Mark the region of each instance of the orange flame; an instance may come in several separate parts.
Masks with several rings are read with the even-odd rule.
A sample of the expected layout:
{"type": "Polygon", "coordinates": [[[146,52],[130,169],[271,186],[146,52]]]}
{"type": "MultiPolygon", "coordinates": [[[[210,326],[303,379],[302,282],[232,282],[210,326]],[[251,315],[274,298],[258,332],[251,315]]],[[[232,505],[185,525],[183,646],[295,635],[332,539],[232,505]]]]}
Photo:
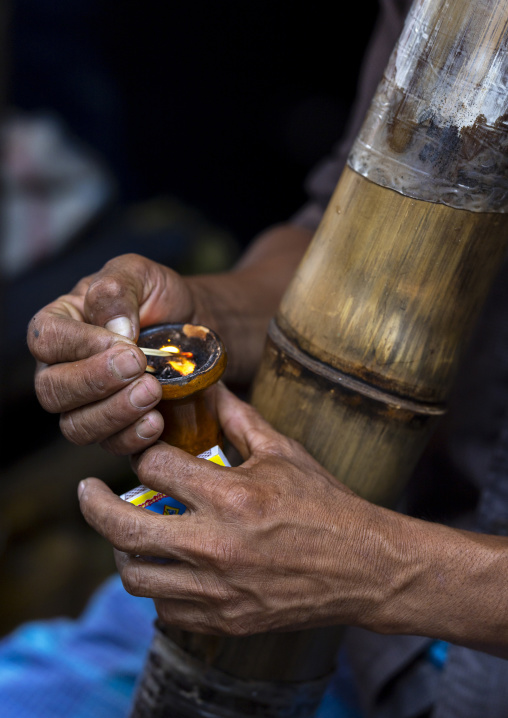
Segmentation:
{"type": "Polygon", "coordinates": [[[167,359],[167,364],[171,366],[176,371],[180,373],[181,375],[186,376],[192,373],[196,367],[196,363],[191,360],[193,356],[192,352],[181,352],[178,347],[170,345],[160,347],[160,349],[174,354],[174,358],[167,359]]]}

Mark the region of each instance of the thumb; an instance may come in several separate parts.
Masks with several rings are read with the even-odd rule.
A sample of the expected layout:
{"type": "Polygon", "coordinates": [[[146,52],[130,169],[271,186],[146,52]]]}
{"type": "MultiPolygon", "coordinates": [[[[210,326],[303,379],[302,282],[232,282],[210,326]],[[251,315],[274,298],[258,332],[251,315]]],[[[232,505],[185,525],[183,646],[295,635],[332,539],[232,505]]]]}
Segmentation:
{"type": "Polygon", "coordinates": [[[188,289],[179,275],[166,267],[136,254],[127,254],[112,259],[94,277],[85,296],[84,311],[86,321],[97,326],[102,326],[111,331],[131,339],[138,339],[140,324],[144,326],[164,322],[171,316],[171,320],[177,322],[190,320],[194,309],[192,298],[188,289]]]}
{"type": "Polygon", "coordinates": [[[219,421],[227,438],[239,451],[244,461],[254,454],[280,453],[280,444],[284,441],[284,437],[274,430],[267,421],[263,419],[257,410],[239,399],[226,388],[220,381],[217,385],[217,409],[219,421]]]}

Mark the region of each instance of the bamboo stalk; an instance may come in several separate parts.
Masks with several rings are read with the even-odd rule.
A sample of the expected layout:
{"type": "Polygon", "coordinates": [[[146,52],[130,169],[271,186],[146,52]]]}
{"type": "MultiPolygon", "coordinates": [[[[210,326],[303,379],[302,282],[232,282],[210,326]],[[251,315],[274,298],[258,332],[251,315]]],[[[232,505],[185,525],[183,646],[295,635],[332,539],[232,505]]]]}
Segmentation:
{"type": "Polygon", "coordinates": [[[253,394],[253,402],[279,430],[299,440],[333,474],[367,499],[384,504],[391,504],[413,468],[439,416],[445,412],[445,403],[461,354],[506,248],[507,215],[473,213],[406,197],[375,184],[346,168],[314,241],[283,300],[270,336],[253,394]]]}

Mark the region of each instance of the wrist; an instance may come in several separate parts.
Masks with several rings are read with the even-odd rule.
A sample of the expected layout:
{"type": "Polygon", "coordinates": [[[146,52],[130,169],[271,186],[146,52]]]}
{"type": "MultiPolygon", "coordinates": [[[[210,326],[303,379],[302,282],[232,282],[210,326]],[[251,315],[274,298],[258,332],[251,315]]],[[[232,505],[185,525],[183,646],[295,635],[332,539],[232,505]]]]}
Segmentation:
{"type": "Polygon", "coordinates": [[[276,311],[283,294],[312,236],[310,231],[289,225],[280,225],[264,232],[251,245],[235,268],[228,272],[214,275],[202,275],[185,278],[194,301],[195,313],[193,321],[200,322],[211,327],[222,337],[228,351],[229,365],[227,376],[230,380],[243,383],[251,380],[261,358],[268,323],[276,311]]]}
{"type": "Polygon", "coordinates": [[[430,557],[428,531],[434,525],[419,521],[393,511],[375,506],[376,514],[374,528],[370,531],[371,551],[373,555],[370,561],[373,571],[372,585],[376,587],[375,598],[371,611],[363,616],[360,625],[365,628],[384,634],[421,634],[421,622],[425,609],[431,609],[424,594],[428,586],[426,579],[432,561],[430,557]]]}
{"type": "Polygon", "coordinates": [[[381,633],[422,635],[497,653],[505,652],[508,645],[508,610],[505,598],[506,566],[508,559],[508,542],[506,538],[478,534],[420,520],[386,511],[390,516],[390,535],[384,557],[389,556],[384,568],[387,572],[386,590],[373,615],[372,624],[366,627],[381,633]]]}
{"type": "Polygon", "coordinates": [[[195,310],[192,321],[208,326],[218,333],[225,345],[228,355],[228,366],[226,378],[234,383],[248,383],[252,378],[261,357],[267,326],[273,312],[271,307],[264,307],[258,297],[263,291],[256,276],[244,276],[250,273],[239,271],[232,271],[227,273],[212,275],[200,275],[186,278],[193,300],[195,310]]]}
{"type": "Polygon", "coordinates": [[[404,633],[400,610],[407,588],[421,571],[421,560],[418,556],[418,542],[413,538],[413,525],[406,521],[407,517],[371,503],[355,495],[342,496],[340,511],[348,520],[338,523],[334,521],[333,532],[334,547],[330,547],[330,555],[334,556],[333,581],[337,588],[336,616],[331,621],[360,627],[380,633],[404,633]]]}

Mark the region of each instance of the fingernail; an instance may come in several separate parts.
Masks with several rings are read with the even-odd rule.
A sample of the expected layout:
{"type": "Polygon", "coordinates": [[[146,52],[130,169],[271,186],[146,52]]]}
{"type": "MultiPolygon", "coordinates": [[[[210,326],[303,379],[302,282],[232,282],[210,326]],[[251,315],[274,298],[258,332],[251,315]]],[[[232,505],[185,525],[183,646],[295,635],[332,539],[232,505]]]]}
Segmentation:
{"type": "Polygon", "coordinates": [[[81,481],[78,486],[78,499],[80,499],[85,489],[86,485],[86,481],[81,481]]]}
{"type": "Polygon", "coordinates": [[[135,384],[130,394],[130,403],[136,408],[145,408],[153,403],[158,398],[157,394],[153,393],[151,389],[146,382],[142,380],[135,384]]]}
{"type": "Polygon", "coordinates": [[[124,316],[120,316],[113,319],[106,323],[105,328],[110,331],[114,333],[118,334],[130,339],[134,339],[134,328],[131,322],[128,318],[124,316]]]}
{"type": "Polygon", "coordinates": [[[139,360],[135,352],[131,349],[127,349],[115,355],[112,360],[112,365],[115,372],[121,379],[131,379],[140,374],[143,370],[139,360]]]}
{"type": "Polygon", "coordinates": [[[139,437],[143,439],[149,439],[156,435],[159,431],[159,429],[151,423],[150,416],[144,417],[142,421],[138,424],[136,428],[136,432],[139,437]]]}

